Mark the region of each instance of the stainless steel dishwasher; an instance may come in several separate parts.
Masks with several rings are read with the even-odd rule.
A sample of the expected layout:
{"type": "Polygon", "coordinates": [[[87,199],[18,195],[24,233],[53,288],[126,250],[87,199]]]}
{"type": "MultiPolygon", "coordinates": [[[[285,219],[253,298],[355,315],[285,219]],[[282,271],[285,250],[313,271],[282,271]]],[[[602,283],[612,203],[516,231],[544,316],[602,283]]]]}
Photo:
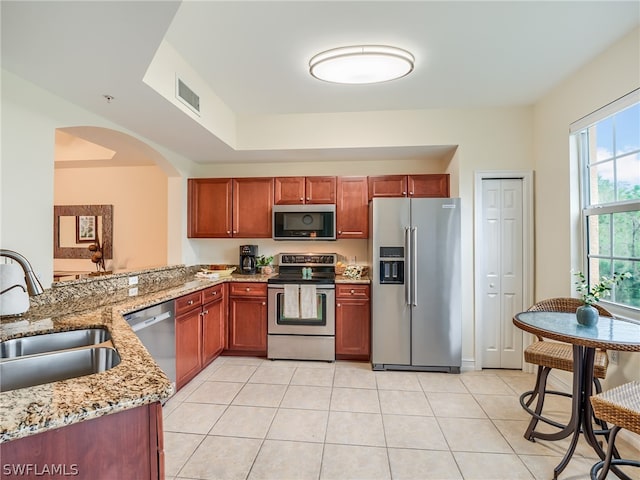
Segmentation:
{"type": "Polygon", "coordinates": [[[142,343],[159,366],[175,386],[176,378],[175,320],[174,307],[174,301],[168,301],[160,304],[127,314],[125,318],[142,343]]]}

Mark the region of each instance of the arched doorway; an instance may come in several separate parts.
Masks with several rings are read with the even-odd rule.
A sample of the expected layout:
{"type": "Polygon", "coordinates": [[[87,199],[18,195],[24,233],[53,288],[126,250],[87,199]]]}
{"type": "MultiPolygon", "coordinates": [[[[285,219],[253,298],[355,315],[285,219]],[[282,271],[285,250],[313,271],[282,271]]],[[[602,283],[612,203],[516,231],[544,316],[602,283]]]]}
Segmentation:
{"type": "MultiPolygon", "coordinates": [[[[147,144],[128,134],[107,128],[83,126],[56,128],[55,143],[54,194],[54,205],[113,205],[113,258],[106,260],[106,269],[116,272],[168,265],[169,194],[168,178],[179,174],[164,156],[147,144]]],[[[54,258],[54,272],[79,272],[95,270],[95,265],[88,259],[54,258]]]]}

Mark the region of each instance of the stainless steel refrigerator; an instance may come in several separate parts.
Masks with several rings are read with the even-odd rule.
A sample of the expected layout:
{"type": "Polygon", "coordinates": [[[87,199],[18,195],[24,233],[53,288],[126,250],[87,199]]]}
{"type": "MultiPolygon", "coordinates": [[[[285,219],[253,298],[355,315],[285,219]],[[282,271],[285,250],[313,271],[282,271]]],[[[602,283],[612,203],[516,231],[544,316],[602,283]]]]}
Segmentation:
{"type": "Polygon", "coordinates": [[[461,276],[460,253],[460,198],[374,198],[370,204],[369,254],[372,288],[372,365],[374,370],[420,370],[459,373],[461,364],[461,276]]]}

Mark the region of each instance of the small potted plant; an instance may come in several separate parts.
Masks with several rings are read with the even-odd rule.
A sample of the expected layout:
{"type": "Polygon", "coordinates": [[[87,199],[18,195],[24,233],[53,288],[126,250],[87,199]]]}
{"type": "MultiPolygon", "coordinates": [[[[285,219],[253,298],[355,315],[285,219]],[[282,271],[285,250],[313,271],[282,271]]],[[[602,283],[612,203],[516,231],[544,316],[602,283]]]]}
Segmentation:
{"type": "Polygon", "coordinates": [[[256,260],[257,265],[263,275],[268,275],[272,273],[273,269],[271,263],[274,257],[270,256],[260,255],[256,260]]]}
{"type": "Polygon", "coordinates": [[[610,295],[610,292],[613,286],[628,278],[632,278],[632,274],[628,272],[622,273],[615,272],[612,277],[602,276],[599,283],[589,285],[583,273],[579,271],[573,274],[579,279],[575,283],[577,292],[584,304],[576,310],[577,322],[583,325],[589,326],[596,325],[599,313],[593,305],[602,299],[610,295]]]}

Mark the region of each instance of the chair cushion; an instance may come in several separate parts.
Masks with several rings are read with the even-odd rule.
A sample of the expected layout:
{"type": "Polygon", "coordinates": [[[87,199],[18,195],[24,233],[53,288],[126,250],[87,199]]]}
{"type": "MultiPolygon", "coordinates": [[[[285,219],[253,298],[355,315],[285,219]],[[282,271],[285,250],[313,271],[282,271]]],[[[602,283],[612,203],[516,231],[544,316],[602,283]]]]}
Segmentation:
{"type": "MultiPolygon", "coordinates": [[[[524,358],[526,362],[542,366],[573,372],[573,346],[568,344],[548,341],[537,341],[526,348],[524,352],[524,358]]],[[[596,350],[594,362],[594,376],[597,378],[605,378],[608,365],[608,356],[606,351],[596,350]]]]}

